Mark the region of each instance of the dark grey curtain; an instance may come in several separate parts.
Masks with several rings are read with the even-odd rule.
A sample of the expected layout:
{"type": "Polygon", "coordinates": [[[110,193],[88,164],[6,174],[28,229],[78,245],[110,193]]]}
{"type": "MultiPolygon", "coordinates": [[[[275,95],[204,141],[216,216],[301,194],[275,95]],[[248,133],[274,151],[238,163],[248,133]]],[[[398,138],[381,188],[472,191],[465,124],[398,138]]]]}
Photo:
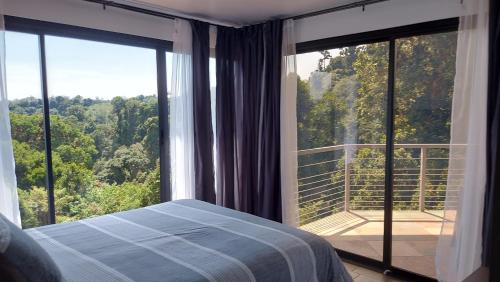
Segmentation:
{"type": "Polygon", "coordinates": [[[230,189],[238,187],[236,180],[237,169],[236,162],[235,105],[235,98],[236,88],[239,84],[240,80],[236,81],[236,63],[240,49],[237,43],[238,41],[236,29],[218,27],[217,32],[216,55],[216,138],[217,151],[216,161],[218,185],[217,188],[217,204],[230,208],[238,209],[236,197],[236,189],[230,189]]]}
{"type": "Polygon", "coordinates": [[[276,221],[281,221],[280,170],[280,138],[279,134],[280,112],[281,60],[282,21],[272,21],[263,24],[245,27],[240,29],[228,28],[218,28],[216,55],[217,77],[217,100],[216,104],[217,130],[217,162],[218,180],[217,203],[224,206],[253,214],[276,221]]]}
{"type": "Polygon", "coordinates": [[[500,185],[500,152],[499,148],[500,106],[500,56],[499,52],[500,48],[500,2],[496,0],[490,0],[489,51],[489,73],[487,115],[487,184],[485,196],[485,209],[483,227],[483,265],[490,267],[490,281],[500,281],[500,185]]]}
{"type": "Polygon", "coordinates": [[[197,21],[192,21],[192,46],[193,86],[193,116],[194,138],[195,194],[196,199],[212,203],[215,203],[213,152],[213,136],[211,119],[211,109],[209,71],[210,42],[209,35],[209,24],[197,21]]]}

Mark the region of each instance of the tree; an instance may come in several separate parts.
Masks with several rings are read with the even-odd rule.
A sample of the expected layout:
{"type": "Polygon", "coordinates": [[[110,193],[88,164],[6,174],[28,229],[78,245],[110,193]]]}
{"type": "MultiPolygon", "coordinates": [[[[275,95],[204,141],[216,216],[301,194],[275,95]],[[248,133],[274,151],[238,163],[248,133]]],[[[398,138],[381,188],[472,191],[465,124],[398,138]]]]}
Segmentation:
{"type": "Polygon", "coordinates": [[[43,129],[44,127],[42,114],[23,114],[12,112],[10,114],[12,140],[16,141],[20,143],[25,143],[31,148],[39,151],[44,150],[45,144],[43,129]]]}
{"type": "Polygon", "coordinates": [[[45,184],[45,152],[37,150],[31,148],[29,144],[24,142],[22,143],[17,140],[13,140],[14,155],[16,163],[15,170],[17,178],[17,184],[20,189],[27,190],[34,186],[43,187],[45,184]]]}
{"type": "Polygon", "coordinates": [[[150,162],[143,147],[139,142],[128,147],[124,146],[119,147],[115,152],[112,158],[106,161],[100,162],[96,167],[97,176],[101,181],[112,184],[114,183],[119,184],[136,180],[137,181],[142,182],[145,178],[150,162]]]}
{"type": "MultiPolygon", "coordinates": [[[[85,99],[79,96],[72,98],[58,96],[49,98],[52,142],[52,151],[56,216],[58,222],[70,221],[106,213],[153,204],[159,202],[159,136],[157,100],[156,96],[139,96],[127,99],[118,97],[111,101],[95,99],[85,99]]],[[[10,106],[13,143],[23,225],[27,228],[47,224],[47,192],[44,188],[46,182],[44,129],[41,99],[28,98],[12,101],[10,106]]]]}
{"type": "Polygon", "coordinates": [[[22,224],[23,228],[29,228],[48,224],[48,210],[47,191],[43,188],[37,187],[33,187],[29,190],[24,190],[18,189],[18,192],[20,204],[20,211],[22,220],[22,224]]]}

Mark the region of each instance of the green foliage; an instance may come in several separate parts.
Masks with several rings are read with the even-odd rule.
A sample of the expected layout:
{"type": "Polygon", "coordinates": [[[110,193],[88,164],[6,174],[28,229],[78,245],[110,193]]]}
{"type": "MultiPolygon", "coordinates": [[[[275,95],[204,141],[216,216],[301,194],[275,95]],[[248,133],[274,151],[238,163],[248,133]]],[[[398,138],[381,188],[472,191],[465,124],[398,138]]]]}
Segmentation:
{"type": "MultiPolygon", "coordinates": [[[[44,150],[44,142],[43,129],[44,127],[43,122],[43,118],[42,114],[38,113],[30,115],[17,113],[12,111],[11,108],[10,115],[11,127],[11,131],[12,139],[16,142],[21,144],[25,144],[30,148],[37,151],[44,150]]],[[[13,109],[18,109],[18,106],[14,106],[13,109]]]]}
{"type": "Polygon", "coordinates": [[[303,225],[311,222],[315,220],[324,204],[324,200],[318,200],[320,201],[311,202],[304,205],[300,210],[301,215],[300,218],[300,225],[303,225]]]}
{"type": "Polygon", "coordinates": [[[24,142],[20,142],[17,140],[13,140],[14,154],[16,158],[16,168],[15,166],[16,175],[18,175],[17,182],[18,186],[22,189],[28,189],[33,186],[43,187],[45,184],[45,155],[43,151],[32,149],[28,143],[24,142]]]}
{"type": "Polygon", "coordinates": [[[114,153],[113,157],[110,159],[97,164],[95,169],[98,171],[97,177],[101,180],[108,183],[115,183],[119,184],[136,180],[142,182],[146,178],[146,173],[150,170],[149,166],[150,162],[144,149],[141,143],[137,143],[128,147],[124,146],[119,147],[114,153]]]}
{"type": "MultiPolygon", "coordinates": [[[[55,204],[57,222],[62,222],[82,219],[88,217],[150,205],[159,202],[159,160],[157,98],[153,96],[142,96],[126,99],[118,97],[110,101],[87,99],[78,96],[72,99],[59,96],[49,99],[52,142],[55,204]]],[[[10,102],[10,112],[16,171],[23,227],[27,228],[48,224],[47,192],[45,187],[45,149],[43,129],[42,103],[40,99],[28,98],[10,102]]]]}
{"type": "Polygon", "coordinates": [[[98,186],[93,186],[81,204],[76,207],[77,214],[79,218],[83,218],[100,215],[137,208],[157,203],[156,199],[150,197],[151,193],[158,192],[152,189],[152,187],[142,183],[128,182],[120,185],[115,184],[111,185],[106,184],[98,186]]]}
{"type": "Polygon", "coordinates": [[[48,223],[48,208],[47,193],[45,189],[35,186],[28,190],[18,189],[18,193],[20,205],[20,209],[22,220],[22,224],[23,228],[29,228],[44,225],[48,223]]]}

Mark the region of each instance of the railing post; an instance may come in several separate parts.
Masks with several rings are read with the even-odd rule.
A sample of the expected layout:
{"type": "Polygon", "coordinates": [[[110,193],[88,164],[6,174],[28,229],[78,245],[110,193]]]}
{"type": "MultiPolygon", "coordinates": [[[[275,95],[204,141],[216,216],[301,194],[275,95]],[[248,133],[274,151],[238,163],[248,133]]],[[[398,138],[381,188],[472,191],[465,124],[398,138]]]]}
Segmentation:
{"type": "Polygon", "coordinates": [[[345,193],[345,202],[344,204],[346,213],[350,208],[350,170],[351,166],[349,158],[350,157],[348,151],[344,147],[345,157],[344,179],[345,193]]]}
{"type": "Polygon", "coordinates": [[[420,162],[419,191],[419,210],[423,212],[425,209],[425,188],[426,182],[427,152],[427,148],[425,147],[421,147],[420,158],[420,162]]]}

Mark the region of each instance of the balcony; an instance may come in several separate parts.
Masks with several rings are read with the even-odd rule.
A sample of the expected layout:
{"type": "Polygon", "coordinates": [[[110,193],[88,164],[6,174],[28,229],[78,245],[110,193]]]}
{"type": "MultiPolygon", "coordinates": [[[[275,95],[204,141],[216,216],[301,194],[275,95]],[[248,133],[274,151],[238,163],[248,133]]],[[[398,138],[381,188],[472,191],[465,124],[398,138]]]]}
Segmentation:
{"type": "MultiPolygon", "coordinates": [[[[385,144],[348,144],[304,150],[298,152],[299,163],[298,174],[299,187],[298,191],[299,219],[301,228],[324,237],[332,243],[336,248],[378,260],[382,260],[383,249],[385,174],[385,144]]],[[[464,171],[458,169],[449,171],[448,166],[449,144],[396,144],[394,148],[392,250],[392,265],[435,278],[434,261],[435,249],[444,213],[447,180],[449,175],[458,180],[464,171]]],[[[459,185],[456,190],[448,192],[449,199],[454,200],[459,185]]],[[[453,202],[448,199],[447,206],[454,206],[453,202]]]]}

